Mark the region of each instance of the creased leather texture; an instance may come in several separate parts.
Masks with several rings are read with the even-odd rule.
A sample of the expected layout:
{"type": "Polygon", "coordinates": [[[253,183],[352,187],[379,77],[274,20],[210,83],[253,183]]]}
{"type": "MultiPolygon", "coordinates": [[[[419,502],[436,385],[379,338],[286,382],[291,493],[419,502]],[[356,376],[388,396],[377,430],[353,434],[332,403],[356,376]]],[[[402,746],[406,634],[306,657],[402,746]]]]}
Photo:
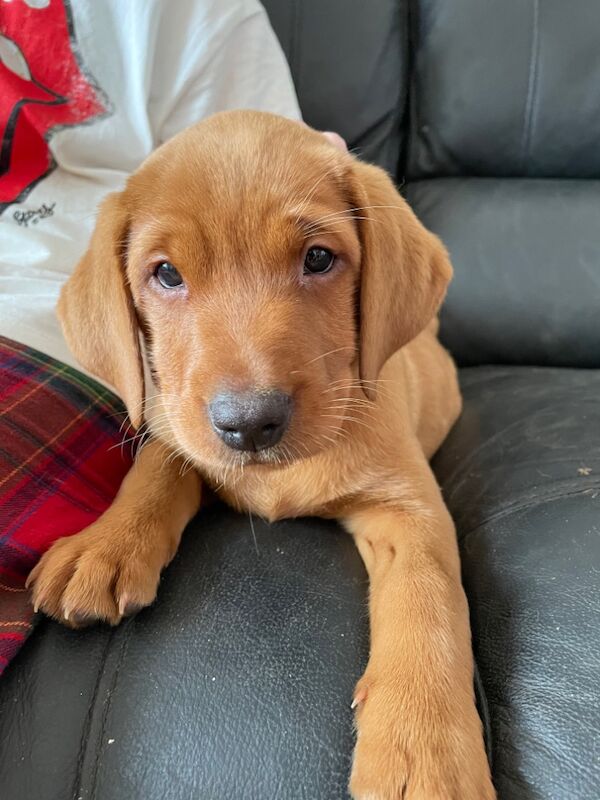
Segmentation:
{"type": "Polygon", "coordinates": [[[456,178],[421,181],[407,185],[407,198],[424,224],[439,235],[449,249],[455,272],[442,313],[441,337],[460,364],[505,363],[600,367],[600,181],[456,178]]]}
{"type": "Polygon", "coordinates": [[[364,569],[350,537],[333,524],[318,520],[290,521],[271,526],[254,518],[256,545],[248,518],[218,506],[204,512],[189,526],[177,557],[164,575],[156,605],[114,629],[100,627],[77,633],[45,621],[6,672],[0,684],[0,797],[4,800],[162,800],[308,800],[345,798],[353,740],[351,702],[354,685],[365,666],[368,649],[367,583],[364,569]]]}
{"type": "Polygon", "coordinates": [[[423,0],[413,3],[412,37],[415,51],[411,93],[411,133],[408,178],[463,174],[478,175],[588,178],[600,176],[600,48],[598,44],[600,25],[600,6],[596,0],[578,0],[574,3],[557,0],[423,0]]]}
{"type": "Polygon", "coordinates": [[[598,737],[600,653],[598,646],[600,538],[600,379],[599,371],[493,367],[464,369],[461,378],[465,401],[464,413],[433,463],[459,532],[465,586],[470,604],[476,655],[487,698],[492,728],[494,779],[501,800],[597,800],[600,782],[598,737]]]}
{"type": "Polygon", "coordinates": [[[337,131],[360,156],[379,165],[396,175],[400,150],[402,119],[406,102],[407,80],[407,0],[290,0],[265,0],[264,5],[288,59],[304,117],[307,123],[319,129],[337,131]]]}

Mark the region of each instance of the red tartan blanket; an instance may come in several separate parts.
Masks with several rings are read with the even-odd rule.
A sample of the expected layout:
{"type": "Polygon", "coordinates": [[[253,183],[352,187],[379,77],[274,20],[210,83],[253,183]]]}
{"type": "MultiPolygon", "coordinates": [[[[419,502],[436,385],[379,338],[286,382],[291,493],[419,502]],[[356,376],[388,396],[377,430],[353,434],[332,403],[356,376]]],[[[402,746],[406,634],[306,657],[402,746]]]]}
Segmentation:
{"type": "Polygon", "coordinates": [[[41,555],[56,538],[75,533],[92,523],[110,504],[131,464],[131,454],[120,446],[124,437],[120,430],[125,417],[124,406],[110,391],[73,369],[47,356],[0,336],[0,674],[24,642],[35,621],[28,593],[24,587],[26,577],[41,555]]]}

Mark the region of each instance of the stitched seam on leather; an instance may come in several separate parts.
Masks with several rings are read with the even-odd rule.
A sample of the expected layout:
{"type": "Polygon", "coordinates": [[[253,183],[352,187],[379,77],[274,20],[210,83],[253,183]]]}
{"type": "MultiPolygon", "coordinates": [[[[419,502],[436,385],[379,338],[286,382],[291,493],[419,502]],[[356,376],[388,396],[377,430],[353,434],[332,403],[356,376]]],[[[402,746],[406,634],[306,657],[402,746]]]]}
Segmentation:
{"type": "Polygon", "coordinates": [[[102,714],[99,737],[90,788],[91,790],[91,800],[96,800],[97,780],[101,755],[103,750],[102,745],[105,739],[104,733],[108,716],[111,706],[113,694],[116,688],[120,672],[124,657],[130,637],[134,618],[131,618],[124,623],[123,640],[119,654],[113,678],[105,703],[104,710],[102,714]]]}
{"type": "Polygon", "coordinates": [[[301,66],[301,36],[300,32],[301,20],[301,4],[302,0],[294,0],[292,6],[292,45],[293,49],[291,55],[291,60],[294,66],[295,81],[295,86],[298,97],[300,99],[302,85],[301,66]]]}
{"type": "Polygon", "coordinates": [[[522,144],[522,170],[524,174],[528,174],[527,164],[532,136],[534,111],[536,104],[535,102],[536,96],[539,61],[539,0],[534,0],[533,7],[533,17],[531,50],[527,93],[524,114],[522,144]]]}
{"type": "MultiPolygon", "coordinates": [[[[407,0],[406,7],[407,42],[407,68],[406,139],[403,145],[405,149],[403,168],[403,180],[412,180],[414,173],[418,174],[422,172],[418,152],[424,145],[419,136],[419,129],[421,118],[421,94],[419,90],[418,54],[421,19],[419,4],[413,0],[407,0]]],[[[431,175],[427,174],[426,178],[431,178],[431,175]]]]}
{"type": "Polygon", "coordinates": [[[408,143],[410,139],[410,112],[411,82],[414,48],[414,43],[411,39],[411,0],[405,0],[398,4],[398,21],[400,53],[405,55],[400,60],[400,74],[398,78],[398,84],[400,88],[398,96],[398,102],[395,112],[397,129],[399,138],[395,170],[395,181],[402,188],[406,182],[406,175],[408,167],[408,143]],[[404,89],[402,82],[402,73],[404,69],[404,89]]]}
{"type": "Polygon", "coordinates": [[[600,492],[600,484],[594,485],[589,485],[584,488],[568,492],[554,492],[535,497],[531,497],[529,502],[518,503],[512,506],[506,506],[502,509],[479,523],[457,540],[463,545],[467,538],[484,526],[517,512],[531,508],[544,503],[590,493],[596,491],[600,492]]]}
{"type": "Polygon", "coordinates": [[[98,695],[111,643],[114,636],[114,631],[111,632],[103,651],[93,692],[90,705],[87,713],[77,759],[75,779],[73,785],[72,796],[72,800],[76,800],[81,794],[81,777],[84,759],[90,735],[94,710],[96,707],[98,695]]]}
{"type": "Polygon", "coordinates": [[[479,700],[479,707],[480,717],[484,733],[484,742],[488,761],[491,770],[493,767],[493,747],[491,718],[489,710],[489,706],[486,692],[476,660],[474,660],[474,684],[476,688],[476,695],[479,700]]]}

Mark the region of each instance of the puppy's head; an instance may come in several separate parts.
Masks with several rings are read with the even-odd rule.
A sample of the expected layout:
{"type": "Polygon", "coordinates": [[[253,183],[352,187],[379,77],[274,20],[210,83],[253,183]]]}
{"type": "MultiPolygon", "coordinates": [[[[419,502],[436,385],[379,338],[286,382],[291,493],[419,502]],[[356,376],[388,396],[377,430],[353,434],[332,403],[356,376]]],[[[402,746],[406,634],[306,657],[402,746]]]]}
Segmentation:
{"type": "Polygon", "coordinates": [[[162,413],[152,424],[157,434],[205,468],[216,471],[231,463],[273,464],[311,455],[335,442],[343,422],[346,400],[359,379],[366,395],[372,399],[379,370],[389,356],[418,333],[437,311],[452,271],[441,243],[423,228],[383,172],[338,149],[317,132],[275,115],[241,111],[218,114],[181,133],[156,151],[129,180],[125,190],[104,200],[89,248],[60,296],[59,313],[70,347],[83,366],[115,387],[127,406],[134,427],[144,420],[144,375],[139,333],[143,336],[162,413]]]}

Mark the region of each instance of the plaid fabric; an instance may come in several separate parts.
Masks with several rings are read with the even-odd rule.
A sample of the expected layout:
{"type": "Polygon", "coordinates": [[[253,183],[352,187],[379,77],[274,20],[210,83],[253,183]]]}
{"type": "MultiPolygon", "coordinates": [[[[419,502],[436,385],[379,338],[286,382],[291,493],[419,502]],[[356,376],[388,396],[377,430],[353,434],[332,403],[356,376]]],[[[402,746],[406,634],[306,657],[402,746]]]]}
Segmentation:
{"type": "Polygon", "coordinates": [[[54,540],[77,532],[89,525],[109,506],[131,464],[131,455],[119,446],[124,437],[120,431],[125,415],[124,407],[112,393],[84,375],[49,357],[0,336],[0,674],[25,640],[35,622],[29,594],[23,586],[29,571],[54,540]]]}

